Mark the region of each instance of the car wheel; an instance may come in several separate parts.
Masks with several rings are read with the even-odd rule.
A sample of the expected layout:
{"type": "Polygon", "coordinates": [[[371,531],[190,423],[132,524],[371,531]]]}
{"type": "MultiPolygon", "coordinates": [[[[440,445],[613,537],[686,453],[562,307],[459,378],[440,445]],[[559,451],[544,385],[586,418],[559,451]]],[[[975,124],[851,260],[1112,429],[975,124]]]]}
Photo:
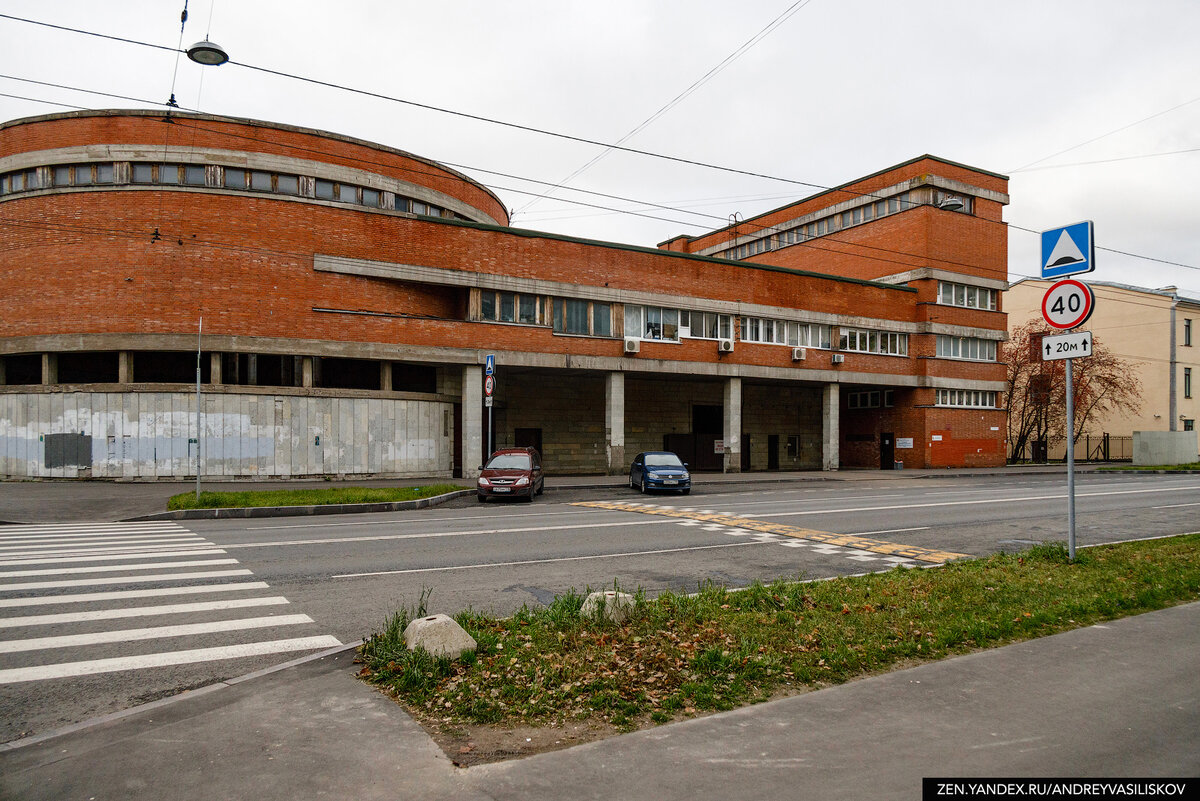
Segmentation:
{"type": "Polygon", "coordinates": [[[486,498],[483,494],[478,494],[477,497],[477,502],[482,503],[486,502],[486,498]]]}
{"type": "Polygon", "coordinates": [[[681,490],[681,494],[686,496],[690,494],[690,488],[685,488],[681,490]]]}
{"type": "Polygon", "coordinates": [[[544,479],[543,482],[539,485],[537,490],[536,493],[538,495],[542,495],[544,491],[545,488],[544,483],[544,479]]]}
{"type": "Polygon", "coordinates": [[[644,494],[648,494],[647,484],[646,483],[644,475],[640,484],[640,492],[644,494]]]}

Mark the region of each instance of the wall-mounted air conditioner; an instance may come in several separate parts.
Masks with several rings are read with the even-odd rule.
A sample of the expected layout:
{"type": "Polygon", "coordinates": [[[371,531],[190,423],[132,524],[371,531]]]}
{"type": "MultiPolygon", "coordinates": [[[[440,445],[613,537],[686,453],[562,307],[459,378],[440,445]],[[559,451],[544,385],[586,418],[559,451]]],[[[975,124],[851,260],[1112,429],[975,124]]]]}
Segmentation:
{"type": "Polygon", "coordinates": [[[806,347],[792,347],[792,361],[802,361],[806,360],[806,347]]]}
{"type": "Polygon", "coordinates": [[[624,353],[634,354],[640,352],[640,340],[635,337],[624,337],[624,353]]]}
{"type": "Polygon", "coordinates": [[[840,364],[844,363],[845,359],[844,354],[838,353],[834,353],[831,360],[833,364],[840,364]]]}
{"type": "Polygon", "coordinates": [[[734,343],[732,339],[718,339],[718,353],[731,353],[734,349],[734,343]]]}

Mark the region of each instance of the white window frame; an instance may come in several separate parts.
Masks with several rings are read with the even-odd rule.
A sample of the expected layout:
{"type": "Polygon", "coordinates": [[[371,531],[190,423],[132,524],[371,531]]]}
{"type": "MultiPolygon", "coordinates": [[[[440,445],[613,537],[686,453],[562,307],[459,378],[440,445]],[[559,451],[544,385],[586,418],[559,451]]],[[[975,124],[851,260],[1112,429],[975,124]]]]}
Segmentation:
{"type": "Polygon", "coordinates": [[[843,328],[839,332],[839,350],[851,352],[858,352],[889,356],[908,357],[908,335],[903,333],[880,331],[867,329],[843,328]]]}
{"type": "Polygon", "coordinates": [[[942,358],[967,361],[996,362],[997,358],[997,341],[971,337],[958,337],[946,335],[937,335],[936,354],[938,358],[942,358]]]}
{"type": "Polygon", "coordinates": [[[997,393],[993,391],[954,389],[936,389],[936,406],[950,408],[982,408],[993,409],[997,408],[997,393]]]}
{"type": "Polygon", "coordinates": [[[947,281],[939,281],[937,304],[965,308],[973,308],[995,312],[998,308],[998,291],[994,289],[947,281]]]}

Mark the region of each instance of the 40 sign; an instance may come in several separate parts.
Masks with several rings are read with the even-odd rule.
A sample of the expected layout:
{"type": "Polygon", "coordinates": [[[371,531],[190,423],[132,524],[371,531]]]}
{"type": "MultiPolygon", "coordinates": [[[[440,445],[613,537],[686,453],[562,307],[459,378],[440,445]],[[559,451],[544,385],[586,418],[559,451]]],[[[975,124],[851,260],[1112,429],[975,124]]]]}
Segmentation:
{"type": "Polygon", "coordinates": [[[1074,279],[1065,279],[1055,283],[1047,290],[1042,303],[1043,318],[1053,328],[1063,330],[1074,328],[1086,322],[1093,312],[1095,304],[1094,294],[1086,284],[1074,279]]]}

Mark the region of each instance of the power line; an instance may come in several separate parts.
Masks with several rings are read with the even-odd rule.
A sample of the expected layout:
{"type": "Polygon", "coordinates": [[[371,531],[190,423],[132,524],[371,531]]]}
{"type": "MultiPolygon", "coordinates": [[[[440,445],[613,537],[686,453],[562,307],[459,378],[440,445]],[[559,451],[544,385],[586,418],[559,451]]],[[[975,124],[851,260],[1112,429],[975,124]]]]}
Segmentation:
{"type": "MultiPolygon", "coordinates": [[[[615,145],[620,145],[629,140],[667,113],[689,96],[760,42],[812,0],[797,0],[752,37],[671,100],[616,141],[615,145]]],[[[514,211],[514,215],[523,213],[534,206],[539,200],[550,196],[553,192],[584,172],[607,156],[613,149],[609,147],[605,149],[557,183],[547,192],[514,211]]]]}
{"type": "MultiPolygon", "coordinates": [[[[699,161],[641,150],[514,123],[497,120],[477,115],[451,110],[307,77],[239,62],[230,61],[229,63],[251,70],[373,98],[415,107],[543,135],[679,163],[802,186],[823,191],[840,191],[854,196],[884,199],[875,194],[843,188],[830,187],[814,183],[706,163],[699,161]]],[[[100,33],[42,22],[6,14],[0,14],[1,18],[104,39],[178,53],[178,49],[100,33]]],[[[1200,269],[1200,267],[1098,246],[1097,249],[1132,257],[1190,269],[1200,269]]],[[[638,213],[596,206],[604,210],[630,214],[678,224],[701,226],[638,213]]],[[[758,227],[758,231],[778,231],[776,227],[751,222],[758,227]]],[[[1008,227],[1040,235],[1040,232],[1010,223],[1008,227]]],[[[696,215],[700,213],[679,209],[670,210],[696,215]]],[[[1175,109],[1169,109],[1146,119],[1166,113],[1175,109]]],[[[1200,100],[1196,98],[1175,108],[1200,100]]],[[[534,193],[508,189],[523,194],[534,193]]],[[[702,215],[712,218],[716,215],[702,215]]],[[[518,180],[533,180],[522,178],[518,180]]],[[[579,203],[586,206],[591,204],[579,203]]]]}

